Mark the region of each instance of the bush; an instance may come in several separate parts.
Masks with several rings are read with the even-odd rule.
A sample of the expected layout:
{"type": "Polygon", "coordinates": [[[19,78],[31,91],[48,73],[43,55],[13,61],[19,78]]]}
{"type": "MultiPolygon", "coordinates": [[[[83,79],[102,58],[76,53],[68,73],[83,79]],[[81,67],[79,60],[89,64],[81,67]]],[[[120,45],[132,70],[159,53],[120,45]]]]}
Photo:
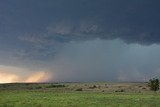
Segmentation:
{"type": "Polygon", "coordinates": [[[152,78],[154,79],[150,79],[148,85],[149,86],[151,90],[155,91],[159,90],[159,79],[152,78]]]}
{"type": "Polygon", "coordinates": [[[116,92],[125,92],[125,90],[123,89],[119,90],[114,91],[116,92]]]}
{"type": "Polygon", "coordinates": [[[65,85],[57,84],[52,84],[48,86],[45,87],[48,88],[58,88],[65,87],[65,85]]]}
{"type": "Polygon", "coordinates": [[[93,89],[97,88],[97,86],[96,85],[92,85],[94,86],[88,88],[93,89]]]}
{"type": "Polygon", "coordinates": [[[83,89],[82,88],[78,88],[78,89],[75,90],[77,91],[83,91],[83,89]]]}
{"type": "Polygon", "coordinates": [[[37,86],[37,87],[34,88],[36,89],[41,89],[42,87],[41,86],[37,86]]]}

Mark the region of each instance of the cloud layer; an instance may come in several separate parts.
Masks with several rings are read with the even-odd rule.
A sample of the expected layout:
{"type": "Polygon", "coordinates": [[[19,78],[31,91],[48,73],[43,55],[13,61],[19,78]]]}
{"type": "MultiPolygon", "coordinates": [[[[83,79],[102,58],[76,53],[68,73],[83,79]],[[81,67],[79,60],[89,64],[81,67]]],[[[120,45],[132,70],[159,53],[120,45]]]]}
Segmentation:
{"type": "MultiPolygon", "coordinates": [[[[86,81],[110,80],[115,81],[129,81],[128,78],[132,80],[138,80],[142,81],[149,77],[152,74],[159,74],[159,59],[160,27],[160,6],[159,8],[160,1],[158,0],[150,1],[152,0],[136,0],[132,1],[124,0],[81,0],[77,1],[73,0],[65,1],[67,0],[40,0],[36,1],[30,0],[4,0],[0,2],[0,65],[20,67],[25,69],[28,68],[34,72],[29,72],[30,75],[37,71],[46,71],[56,76],[50,81],[86,81]]],[[[24,74],[29,71],[22,70],[24,74]]]]}
{"type": "Polygon", "coordinates": [[[129,45],[120,40],[103,40],[97,39],[93,41],[79,42],[80,43],[75,42],[72,42],[66,45],[59,54],[57,54],[55,59],[50,63],[50,71],[54,73],[55,77],[54,79],[58,81],[112,81],[146,81],[150,78],[155,77],[159,77],[160,72],[159,63],[159,59],[158,54],[160,54],[160,45],[142,46],[138,44],[131,44],[129,45]]]}

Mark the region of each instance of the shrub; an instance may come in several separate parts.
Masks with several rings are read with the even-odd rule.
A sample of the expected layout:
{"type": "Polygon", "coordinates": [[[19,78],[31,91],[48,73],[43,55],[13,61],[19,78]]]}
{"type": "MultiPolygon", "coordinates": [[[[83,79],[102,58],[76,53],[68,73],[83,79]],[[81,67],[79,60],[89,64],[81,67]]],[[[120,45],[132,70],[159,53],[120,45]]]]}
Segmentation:
{"type": "Polygon", "coordinates": [[[75,90],[77,91],[83,91],[83,89],[82,88],[78,88],[78,89],[75,90]]]}
{"type": "Polygon", "coordinates": [[[158,79],[152,78],[154,79],[150,79],[148,85],[152,91],[156,91],[159,90],[159,79],[158,79]]]}
{"type": "Polygon", "coordinates": [[[58,88],[65,87],[65,85],[57,84],[52,84],[48,86],[45,87],[48,88],[58,88]]]}
{"type": "Polygon", "coordinates": [[[114,91],[116,92],[125,92],[125,90],[123,89],[119,90],[114,91]]]}
{"type": "Polygon", "coordinates": [[[144,86],[142,89],[146,89],[144,86]]]}
{"type": "Polygon", "coordinates": [[[97,86],[95,85],[93,85],[93,88],[97,88],[97,86]]]}
{"type": "Polygon", "coordinates": [[[41,86],[37,86],[37,87],[34,88],[36,89],[41,89],[42,87],[41,86]]]}
{"type": "Polygon", "coordinates": [[[88,88],[92,89],[97,88],[97,86],[95,85],[94,84],[93,86],[88,88]]]}

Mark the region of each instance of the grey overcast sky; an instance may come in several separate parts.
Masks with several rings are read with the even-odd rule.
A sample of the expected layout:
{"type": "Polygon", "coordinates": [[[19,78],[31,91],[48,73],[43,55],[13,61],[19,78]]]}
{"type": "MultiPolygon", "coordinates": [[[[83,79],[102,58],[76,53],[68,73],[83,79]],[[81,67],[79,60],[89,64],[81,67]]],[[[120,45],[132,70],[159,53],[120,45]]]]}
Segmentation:
{"type": "Polygon", "coordinates": [[[51,81],[76,82],[83,81],[87,82],[102,81],[146,81],[151,78],[160,78],[160,0],[0,0],[0,83],[9,82],[42,82],[51,81]]]}

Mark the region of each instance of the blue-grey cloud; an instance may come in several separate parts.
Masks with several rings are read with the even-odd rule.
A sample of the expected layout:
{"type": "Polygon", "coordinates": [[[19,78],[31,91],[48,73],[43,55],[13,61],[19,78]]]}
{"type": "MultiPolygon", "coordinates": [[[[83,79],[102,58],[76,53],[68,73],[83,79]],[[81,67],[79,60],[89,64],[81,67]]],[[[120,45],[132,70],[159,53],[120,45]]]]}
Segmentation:
{"type": "Polygon", "coordinates": [[[14,1],[6,0],[7,1],[1,1],[0,9],[1,7],[0,16],[1,22],[0,27],[3,35],[22,35],[26,33],[47,33],[47,27],[52,33],[52,38],[56,41],[61,41],[61,42],[79,39],[86,39],[86,38],[90,39],[94,38],[109,39],[119,38],[129,43],[135,43],[146,44],[159,43],[159,27],[160,29],[159,22],[160,14],[159,12],[160,8],[158,4],[160,3],[158,0],[150,1],[152,0],[142,0],[140,1],[136,0],[132,1],[124,0],[120,1],[116,0],[100,0],[102,1],[94,0],[84,0],[76,1],[72,0],[68,1],[62,0],[58,1],[48,0],[44,2],[43,0],[36,1],[26,0],[21,1],[19,0],[14,1]],[[54,25],[49,26],[52,22],[54,25]]]}
{"type": "Polygon", "coordinates": [[[66,45],[65,46],[52,62],[50,62],[50,70],[55,76],[55,81],[109,81],[146,81],[150,78],[157,77],[157,79],[160,75],[160,70],[159,63],[160,63],[158,54],[160,54],[160,46],[158,45],[143,46],[138,44],[131,44],[129,45],[118,39],[114,40],[103,40],[98,39],[90,41],[82,42],[76,43],[78,42],[72,42],[66,45]]]}
{"type": "MultiPolygon", "coordinates": [[[[154,55],[159,59],[158,55],[159,51],[157,51],[160,41],[159,31],[160,27],[160,12],[159,14],[160,6],[159,8],[160,0],[136,0],[132,1],[126,0],[77,0],[79,1],[71,0],[68,1],[64,0],[15,0],[14,1],[8,0],[1,0],[0,3],[0,65],[9,65],[32,68],[33,69],[42,69],[40,68],[50,69],[55,65],[60,62],[61,58],[66,58],[67,51],[71,56],[70,61],[66,59],[63,63],[71,62],[70,67],[66,67],[62,64],[62,68],[55,71],[57,75],[60,75],[65,78],[60,71],[68,72],[73,70],[71,65],[75,63],[75,66],[84,66],[84,68],[75,69],[75,74],[79,73],[82,75],[80,71],[93,71],[94,76],[96,76],[98,71],[92,69],[95,67],[88,65],[85,69],[85,65],[80,60],[80,53],[83,53],[82,57],[84,57],[86,62],[91,59],[88,51],[94,51],[90,54],[97,52],[96,58],[92,61],[91,65],[96,65],[96,60],[99,60],[100,64],[104,66],[99,70],[102,72],[98,75],[101,75],[107,71],[106,75],[111,75],[115,73],[121,72],[127,76],[132,72],[136,72],[135,78],[137,77],[136,75],[143,75],[147,72],[154,72],[158,67],[157,63],[155,58],[151,59],[154,55]],[[141,46],[143,51],[139,50],[135,55],[126,52],[130,48],[132,50],[141,46]],[[127,68],[123,67],[126,65],[121,64],[118,60],[123,60],[130,64],[127,68]],[[121,49],[125,51],[124,53],[120,54],[117,48],[115,49],[115,45],[121,49]],[[150,52],[151,48],[156,48],[152,54],[144,53],[148,50],[150,52]],[[111,53],[102,51],[105,50],[104,46],[111,49],[111,53]],[[91,42],[94,47],[95,45],[95,52],[91,45],[90,47],[86,45],[91,42]],[[123,43],[119,44],[114,42],[115,39],[118,39],[123,43]],[[139,63],[137,57],[142,57],[143,62],[139,63]],[[122,69],[122,71],[118,71],[113,68],[114,62],[117,69],[122,69]],[[112,61],[110,62],[105,61],[110,57],[116,60],[108,59],[112,61]],[[110,66],[110,68],[105,68],[105,65],[103,63],[110,66]],[[143,58],[142,53],[149,57],[143,58]],[[78,51],[77,56],[74,56],[76,50],[78,51]],[[102,56],[104,57],[100,57],[103,52],[107,54],[102,56]],[[73,61],[71,60],[75,57],[78,59],[73,61]],[[108,42],[108,40],[113,41],[113,44],[108,42]],[[78,45],[80,45],[87,48],[85,49],[78,45]],[[132,57],[133,55],[133,60],[128,60],[132,57]],[[148,59],[152,60],[152,64],[148,59]],[[141,67],[136,64],[137,62],[141,67]],[[146,65],[146,59],[148,62],[146,65]],[[126,72],[130,70],[131,72],[126,72]],[[119,47],[119,45],[123,47],[119,47]]],[[[117,80],[118,76],[111,80],[117,80]]],[[[119,78],[126,78],[123,76],[119,76],[119,78]]],[[[99,69],[99,67],[97,63],[97,69],[99,69]]],[[[87,80],[86,76],[83,80],[87,80]]],[[[78,77],[81,78],[82,76],[78,77]]]]}

